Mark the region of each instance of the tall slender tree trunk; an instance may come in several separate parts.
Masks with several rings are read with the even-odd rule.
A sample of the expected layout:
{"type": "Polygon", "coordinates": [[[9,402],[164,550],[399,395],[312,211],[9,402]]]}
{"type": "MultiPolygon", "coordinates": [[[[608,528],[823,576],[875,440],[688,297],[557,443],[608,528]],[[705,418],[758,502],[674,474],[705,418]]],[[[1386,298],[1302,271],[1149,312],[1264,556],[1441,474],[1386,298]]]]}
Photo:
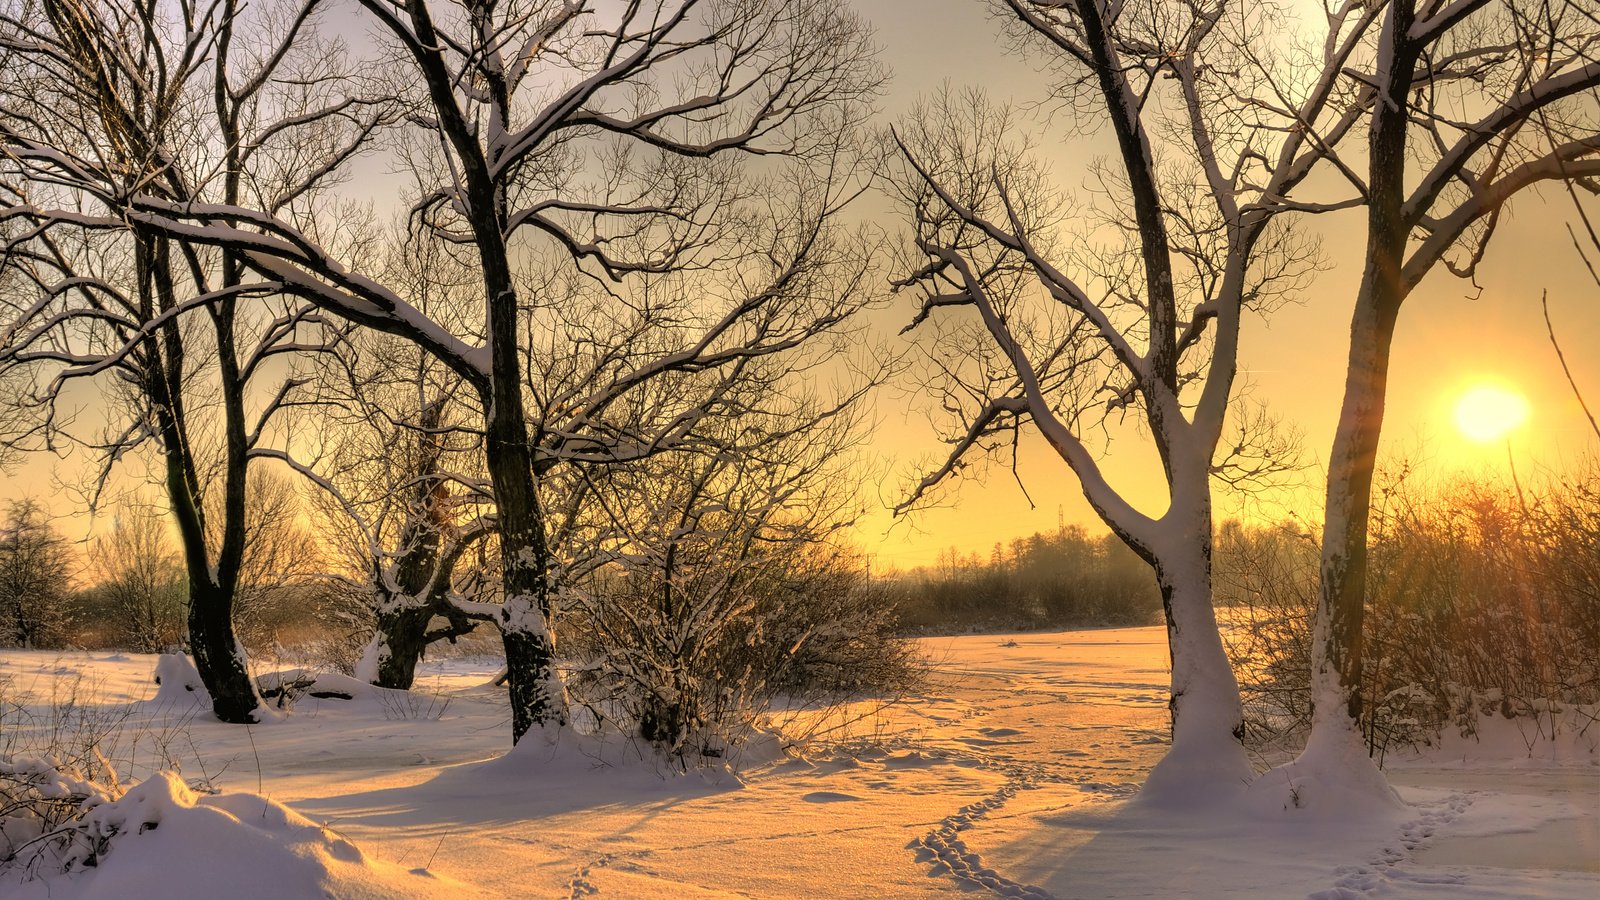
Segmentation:
{"type": "MultiPolygon", "coordinates": [[[[488,379],[477,384],[485,412],[485,457],[497,508],[505,597],[497,619],[506,652],[514,743],[535,727],[566,723],[565,697],[555,666],[554,636],[550,626],[549,555],[522,390],[522,371],[517,332],[518,298],[510,264],[506,236],[508,200],[502,174],[495,173],[476,134],[457,106],[454,78],[439,52],[431,49],[419,56],[423,76],[439,117],[441,131],[455,151],[469,221],[482,269],[489,362],[488,379]]],[[[511,112],[510,89],[504,77],[474,87],[491,97],[491,129],[505,128],[511,112]]],[[[443,47],[426,4],[412,0],[405,5],[418,42],[426,48],[443,47]]],[[[486,34],[491,33],[493,4],[469,3],[466,10],[469,19],[486,34]]]]}
{"type": "Polygon", "coordinates": [[[1364,287],[1352,325],[1352,343],[1344,401],[1330,459],[1318,601],[1313,625],[1312,674],[1313,730],[1336,726],[1354,729],[1362,714],[1361,684],[1364,652],[1364,610],[1368,565],[1368,534],[1372,487],[1386,393],[1386,378],[1395,321],[1394,310],[1382,310],[1370,298],[1381,291],[1376,284],[1364,287]]]}
{"type": "Polygon", "coordinates": [[[1366,261],[1352,319],[1345,391],[1330,457],[1318,602],[1313,628],[1312,664],[1313,740],[1332,730],[1360,735],[1356,725],[1362,713],[1363,630],[1368,561],[1367,546],[1372,487],[1383,419],[1392,343],[1399,310],[1405,297],[1402,270],[1409,231],[1403,216],[1409,90],[1417,60],[1405,36],[1414,18],[1414,0],[1396,0],[1390,10],[1379,59],[1383,93],[1375,107],[1369,150],[1370,175],[1366,261]]]}
{"type": "Polygon", "coordinates": [[[1368,237],[1363,274],[1352,317],[1345,391],[1330,457],[1318,597],[1312,625],[1311,668],[1312,727],[1300,757],[1262,778],[1262,792],[1287,792],[1286,805],[1329,808],[1342,813],[1355,809],[1379,810],[1403,805],[1366,751],[1360,728],[1368,554],[1367,548],[1372,486],[1384,412],[1391,349],[1398,313],[1407,293],[1401,276],[1409,232],[1403,213],[1409,94],[1419,56],[1407,36],[1415,17],[1415,0],[1392,0],[1380,39],[1377,72],[1380,94],[1374,106],[1369,144],[1368,237]]]}
{"type": "MultiPolygon", "coordinates": [[[[239,364],[236,332],[237,298],[228,296],[208,308],[215,334],[224,432],[224,456],[222,517],[214,564],[209,569],[207,583],[197,592],[191,576],[190,636],[197,666],[211,694],[218,717],[230,722],[251,722],[260,700],[248,672],[245,653],[234,632],[233,614],[247,545],[247,486],[250,445],[246,425],[245,394],[248,386],[239,364]]],[[[243,165],[239,155],[241,140],[237,107],[229,97],[228,65],[236,2],[228,0],[228,13],[219,30],[213,100],[223,136],[224,162],[224,202],[233,207],[241,202],[243,165]]],[[[221,255],[221,287],[228,290],[242,284],[243,267],[237,250],[225,247],[221,255]]]]}
{"type": "Polygon", "coordinates": [[[1403,805],[1368,753],[1360,728],[1364,650],[1364,610],[1368,564],[1367,542],[1372,485],[1386,391],[1386,378],[1398,304],[1394,291],[1397,270],[1380,263],[1389,253],[1371,255],[1352,323],[1352,339],[1345,395],[1330,460],[1319,590],[1312,626],[1311,667],[1312,726],[1305,747],[1294,762],[1263,777],[1262,791],[1286,795],[1285,806],[1320,807],[1343,813],[1355,809],[1379,810],[1403,805]]]}

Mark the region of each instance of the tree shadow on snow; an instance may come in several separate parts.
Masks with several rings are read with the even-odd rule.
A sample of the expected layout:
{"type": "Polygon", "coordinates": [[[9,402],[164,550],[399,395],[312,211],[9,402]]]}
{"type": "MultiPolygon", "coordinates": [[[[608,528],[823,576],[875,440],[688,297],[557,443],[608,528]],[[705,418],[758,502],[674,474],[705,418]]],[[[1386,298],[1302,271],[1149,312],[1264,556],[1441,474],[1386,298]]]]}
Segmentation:
{"type": "Polygon", "coordinates": [[[334,824],[357,824],[368,827],[413,829],[444,825],[445,829],[503,826],[556,815],[625,805],[654,816],[682,802],[736,790],[743,786],[733,774],[722,771],[680,773],[646,751],[616,752],[613,747],[596,748],[581,738],[548,744],[531,737],[503,757],[445,767],[430,779],[417,785],[376,789],[302,801],[295,805],[305,814],[334,824]]]}

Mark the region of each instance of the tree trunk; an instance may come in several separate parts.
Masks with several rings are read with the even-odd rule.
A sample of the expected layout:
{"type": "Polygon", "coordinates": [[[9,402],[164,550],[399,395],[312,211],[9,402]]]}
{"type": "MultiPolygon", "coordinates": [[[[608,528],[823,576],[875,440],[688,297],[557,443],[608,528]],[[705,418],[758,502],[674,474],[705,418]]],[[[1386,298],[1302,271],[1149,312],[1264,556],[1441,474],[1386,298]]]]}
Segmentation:
{"type": "Polygon", "coordinates": [[[527,594],[519,594],[507,598],[497,623],[500,628],[507,661],[507,679],[512,709],[513,742],[518,741],[536,727],[566,725],[565,694],[556,670],[553,637],[545,627],[548,619],[527,594]]]}
{"type": "MultiPolygon", "coordinates": [[[[550,560],[534,472],[516,359],[514,329],[509,325],[491,330],[505,339],[495,341],[495,364],[490,397],[485,398],[490,413],[485,453],[494,490],[499,528],[505,600],[495,622],[501,631],[507,664],[507,677],[512,709],[513,743],[534,728],[567,723],[565,697],[555,666],[554,634],[548,624],[551,611],[548,576],[550,560]],[[501,352],[508,352],[509,359],[501,363],[501,352]]],[[[507,315],[514,321],[515,309],[501,310],[511,304],[491,304],[491,320],[507,315]]]]}
{"type": "Polygon", "coordinates": [[[1368,565],[1367,545],[1372,485],[1383,414],[1390,350],[1400,299],[1397,261],[1405,243],[1403,230],[1386,246],[1374,239],[1351,327],[1352,340],[1344,401],[1330,459],[1319,591],[1312,629],[1311,664],[1312,725],[1305,748],[1293,763],[1264,777],[1261,790],[1286,795],[1272,800],[1293,807],[1323,808],[1340,815],[1354,811],[1378,813],[1404,806],[1368,753],[1361,731],[1365,601],[1368,565]]]}
{"type": "Polygon", "coordinates": [[[414,682],[416,667],[431,640],[427,629],[435,615],[449,615],[449,593],[454,565],[463,547],[459,543],[447,553],[442,552],[445,531],[451,528],[447,511],[449,492],[439,470],[443,448],[437,431],[442,421],[445,400],[441,398],[425,405],[418,423],[417,463],[408,524],[400,539],[405,551],[394,569],[393,590],[382,571],[373,573],[377,595],[375,632],[357,668],[356,677],[382,687],[409,691],[414,682]]]}
{"type": "Polygon", "coordinates": [[[1196,805],[1245,789],[1254,774],[1243,748],[1243,717],[1238,685],[1222,642],[1212,604],[1210,515],[1190,515],[1190,526],[1156,551],[1153,561],[1163,601],[1172,670],[1171,682],[1172,748],[1150,773],[1140,796],[1140,803],[1160,805],[1196,805]]]}
{"type": "Polygon", "coordinates": [[[1373,293],[1365,284],[1352,326],[1350,366],[1341,416],[1330,459],[1318,601],[1313,625],[1312,662],[1313,729],[1334,725],[1354,729],[1362,714],[1361,685],[1364,647],[1363,632],[1368,559],[1367,545],[1372,487],[1386,391],[1386,378],[1395,317],[1376,310],[1370,298],[1373,293]]]}
{"type": "Polygon", "coordinates": [[[409,602],[378,610],[374,635],[356,671],[356,677],[381,687],[408,691],[414,684],[416,667],[427,646],[426,630],[433,616],[431,606],[420,604],[412,598],[403,598],[409,602]]]}
{"type": "Polygon", "coordinates": [[[1313,626],[1312,663],[1313,730],[1332,728],[1360,733],[1356,725],[1362,713],[1363,625],[1367,575],[1367,544],[1373,479],[1382,426],[1392,342],[1398,314],[1406,293],[1401,276],[1409,231],[1404,216],[1408,92],[1417,60],[1405,37],[1414,17],[1414,0],[1397,0],[1390,10],[1380,53],[1380,75],[1384,80],[1384,95],[1375,106],[1369,149],[1370,178],[1366,262],[1352,318],[1345,393],[1330,458],[1318,602],[1313,626]]]}
{"type": "Polygon", "coordinates": [[[1399,310],[1406,294],[1401,275],[1409,231],[1403,215],[1409,94],[1417,64],[1417,52],[1407,37],[1414,20],[1415,0],[1394,0],[1388,11],[1377,57],[1381,94],[1374,106],[1369,144],[1368,237],[1363,275],[1352,318],[1345,393],[1330,458],[1318,598],[1313,620],[1311,654],[1312,725],[1305,748],[1295,761],[1264,775],[1257,790],[1271,804],[1347,815],[1353,812],[1380,814],[1404,806],[1366,751],[1358,722],[1362,713],[1363,632],[1368,560],[1367,546],[1372,486],[1383,416],[1392,341],[1399,310]]]}
{"type": "Polygon", "coordinates": [[[254,714],[259,701],[234,632],[231,617],[231,592],[208,582],[191,580],[188,625],[191,649],[197,669],[212,699],[215,714],[221,721],[237,724],[251,724],[257,721],[254,714]]]}
{"type": "MultiPolygon", "coordinates": [[[[189,585],[188,635],[196,666],[213,700],[214,712],[221,721],[238,724],[254,723],[258,699],[233,630],[232,615],[234,580],[222,566],[212,570],[198,471],[187,426],[182,377],[183,341],[174,322],[162,327],[159,343],[153,335],[146,343],[147,391],[154,408],[165,465],[165,485],[182,544],[189,585]]],[[[175,307],[176,289],[171,277],[169,241],[157,236],[138,234],[136,262],[144,304],[165,313],[175,307]]],[[[227,520],[224,528],[243,528],[242,521],[227,520]]]]}

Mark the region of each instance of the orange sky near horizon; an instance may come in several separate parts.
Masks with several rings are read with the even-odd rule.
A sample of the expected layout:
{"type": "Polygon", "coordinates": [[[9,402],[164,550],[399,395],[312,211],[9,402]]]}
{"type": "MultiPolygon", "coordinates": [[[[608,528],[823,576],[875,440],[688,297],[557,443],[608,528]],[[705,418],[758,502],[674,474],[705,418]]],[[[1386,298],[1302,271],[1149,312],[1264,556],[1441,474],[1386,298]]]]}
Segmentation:
{"type": "MultiPolygon", "coordinates": [[[[1438,269],[1406,304],[1396,337],[1385,431],[1385,453],[1410,457],[1437,472],[1506,473],[1508,442],[1475,443],[1464,438],[1453,423],[1455,402],[1473,384],[1488,380],[1512,387],[1528,398],[1531,418],[1507,438],[1520,475],[1562,470],[1599,448],[1548,344],[1539,298],[1548,291],[1551,314],[1574,374],[1595,409],[1600,403],[1600,295],[1566,233],[1572,207],[1565,195],[1551,188],[1541,198],[1523,197],[1506,219],[1481,269],[1478,290],[1438,269]]],[[[1064,463],[1036,437],[1025,442],[1018,467],[1032,505],[1004,465],[993,467],[984,481],[964,481],[941,494],[944,505],[895,520],[877,501],[892,505],[914,471],[913,460],[943,454],[932,424],[913,398],[889,390],[876,401],[877,426],[870,449],[893,469],[887,482],[864,489],[871,510],[857,530],[857,539],[883,569],[930,565],[947,547],[987,555],[991,546],[1055,528],[1059,518],[1103,530],[1064,463]]],[[[1218,487],[1217,516],[1280,517],[1290,512],[1318,519],[1322,503],[1318,473],[1327,458],[1343,386],[1349,317],[1360,269],[1361,214],[1340,213],[1319,219],[1331,268],[1318,277],[1301,304],[1284,307],[1267,320],[1247,319],[1242,342],[1240,383],[1250,382],[1253,397],[1303,430],[1309,485],[1300,495],[1274,507],[1245,507],[1218,487]]],[[[942,83],[983,86],[995,100],[1025,103],[1042,98],[1048,78],[1008,53],[983,3],[909,0],[858,0],[857,7],[873,24],[894,79],[881,105],[883,123],[892,122],[942,83]]],[[[1163,490],[1153,451],[1130,429],[1104,455],[1109,478],[1138,506],[1158,514],[1163,490]]],[[[52,461],[38,457],[0,479],[0,495],[42,497],[62,516],[71,498],[51,483],[52,461]]],[[[1065,141],[1048,150],[1056,177],[1075,186],[1095,151],[1093,142],[1065,141]]],[[[900,298],[876,322],[890,337],[912,314],[910,298],[900,298]]],[[[82,460],[68,460],[58,474],[71,476],[82,460]]],[[[76,538],[87,529],[81,520],[65,527],[76,538]]]]}

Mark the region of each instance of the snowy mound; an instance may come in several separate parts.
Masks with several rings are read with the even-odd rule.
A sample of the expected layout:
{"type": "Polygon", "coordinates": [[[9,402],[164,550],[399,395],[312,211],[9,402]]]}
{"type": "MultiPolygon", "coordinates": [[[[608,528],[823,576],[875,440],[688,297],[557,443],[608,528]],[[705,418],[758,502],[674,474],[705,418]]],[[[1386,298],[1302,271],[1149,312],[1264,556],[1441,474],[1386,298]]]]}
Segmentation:
{"type": "Polygon", "coordinates": [[[252,793],[197,796],[176,776],[166,771],[130,789],[121,799],[95,807],[83,820],[87,840],[75,844],[67,860],[69,872],[7,887],[7,897],[94,898],[167,897],[288,898],[371,898],[488,896],[464,884],[371,859],[350,842],[284,806],[252,793]]]}
{"type": "Polygon", "coordinates": [[[152,701],[159,704],[196,703],[209,704],[210,697],[195,666],[186,654],[179,653],[160,655],[155,668],[154,681],[159,686],[152,701]]]}

